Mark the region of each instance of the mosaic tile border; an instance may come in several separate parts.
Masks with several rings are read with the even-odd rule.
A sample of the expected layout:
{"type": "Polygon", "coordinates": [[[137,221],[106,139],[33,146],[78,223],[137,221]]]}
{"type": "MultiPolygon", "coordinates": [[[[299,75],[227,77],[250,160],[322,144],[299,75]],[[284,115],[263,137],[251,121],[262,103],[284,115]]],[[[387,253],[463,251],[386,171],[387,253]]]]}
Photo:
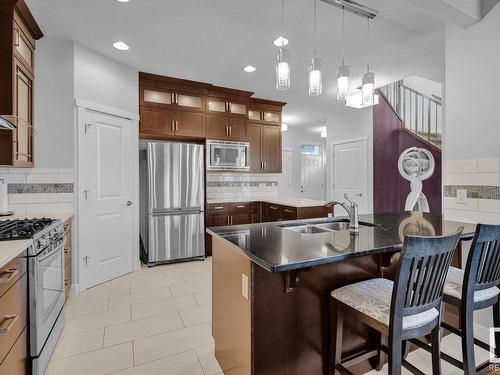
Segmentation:
{"type": "Polygon", "coordinates": [[[213,188],[214,187],[257,187],[264,186],[268,187],[277,186],[279,182],[275,181],[207,181],[207,187],[213,188]]]}
{"type": "Polygon", "coordinates": [[[8,194],[17,194],[50,193],[74,193],[74,188],[73,183],[15,183],[11,184],[8,184],[8,194]]]}
{"type": "Polygon", "coordinates": [[[457,197],[457,192],[456,194],[457,189],[467,189],[467,198],[484,199],[496,200],[500,200],[500,186],[485,186],[463,185],[449,185],[444,187],[444,197],[457,197]]]}

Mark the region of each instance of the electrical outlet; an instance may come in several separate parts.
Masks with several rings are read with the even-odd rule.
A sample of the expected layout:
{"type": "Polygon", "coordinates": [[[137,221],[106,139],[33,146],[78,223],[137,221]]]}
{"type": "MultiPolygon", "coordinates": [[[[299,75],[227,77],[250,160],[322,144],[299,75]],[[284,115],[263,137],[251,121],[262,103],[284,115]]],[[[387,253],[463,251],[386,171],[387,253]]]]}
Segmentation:
{"type": "Polygon", "coordinates": [[[456,192],[456,197],[458,201],[463,202],[467,199],[467,190],[465,189],[457,189],[456,192]]]}
{"type": "Polygon", "coordinates": [[[249,298],[248,294],[249,282],[248,276],[244,274],[242,274],[242,287],[241,292],[243,297],[248,300],[249,298]]]}

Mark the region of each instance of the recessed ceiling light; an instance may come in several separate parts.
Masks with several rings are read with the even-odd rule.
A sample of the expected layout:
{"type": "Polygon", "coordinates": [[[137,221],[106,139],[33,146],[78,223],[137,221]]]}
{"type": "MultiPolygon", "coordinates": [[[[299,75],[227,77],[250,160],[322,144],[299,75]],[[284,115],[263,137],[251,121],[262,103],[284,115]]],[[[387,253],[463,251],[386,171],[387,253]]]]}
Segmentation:
{"type": "Polygon", "coordinates": [[[256,71],[256,68],[255,67],[251,65],[248,65],[244,67],[243,70],[248,73],[251,73],[256,71]]]}
{"type": "Polygon", "coordinates": [[[129,0],[116,0],[119,2],[125,3],[131,1],[129,0]]]}
{"type": "Polygon", "coordinates": [[[289,41],[288,39],[282,36],[281,36],[277,38],[273,41],[273,44],[278,47],[280,47],[288,45],[289,41]]]}
{"type": "Polygon", "coordinates": [[[124,51],[128,50],[131,48],[127,44],[121,41],[117,41],[113,43],[113,47],[119,50],[124,51]]]}

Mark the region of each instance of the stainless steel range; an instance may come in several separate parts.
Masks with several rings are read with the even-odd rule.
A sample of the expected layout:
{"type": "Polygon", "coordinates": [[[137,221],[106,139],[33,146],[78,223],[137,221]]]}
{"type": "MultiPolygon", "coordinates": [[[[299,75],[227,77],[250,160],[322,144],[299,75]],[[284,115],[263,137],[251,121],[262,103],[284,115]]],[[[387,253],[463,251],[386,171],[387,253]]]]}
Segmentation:
{"type": "Polygon", "coordinates": [[[0,221],[0,241],[23,239],[33,239],[33,245],[28,251],[29,290],[30,320],[30,354],[32,361],[32,374],[43,375],[64,325],[63,313],[64,299],[64,247],[65,241],[64,228],[61,221],[45,218],[39,219],[9,220],[0,221]]]}

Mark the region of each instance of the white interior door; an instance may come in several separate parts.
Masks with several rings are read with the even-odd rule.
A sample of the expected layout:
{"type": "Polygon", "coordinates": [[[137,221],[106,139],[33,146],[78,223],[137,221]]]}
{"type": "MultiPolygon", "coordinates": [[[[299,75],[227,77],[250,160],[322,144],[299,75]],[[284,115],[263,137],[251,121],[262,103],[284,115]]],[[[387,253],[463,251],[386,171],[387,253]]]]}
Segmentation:
{"type": "Polygon", "coordinates": [[[85,110],[83,114],[84,120],[79,122],[78,136],[79,158],[79,196],[79,236],[80,240],[79,255],[82,288],[88,288],[133,271],[135,248],[139,242],[135,240],[134,209],[137,204],[134,200],[134,158],[133,137],[134,121],[102,113],[85,110]]]}
{"type": "Polygon", "coordinates": [[[278,194],[286,196],[292,196],[292,159],[291,150],[287,149],[282,151],[282,172],[278,178],[278,194]]]}
{"type": "Polygon", "coordinates": [[[322,154],[318,155],[309,155],[301,154],[301,188],[300,190],[302,198],[324,200],[324,185],[325,175],[324,171],[323,158],[322,154]]]}
{"type": "MultiPolygon", "coordinates": [[[[360,213],[368,213],[368,186],[367,165],[368,161],[367,154],[367,142],[364,138],[363,140],[340,142],[334,144],[333,153],[333,177],[333,199],[336,201],[344,201],[344,194],[346,193],[358,203],[360,213]]],[[[336,208],[336,216],[345,216],[346,214],[342,208],[336,208]]]]}

